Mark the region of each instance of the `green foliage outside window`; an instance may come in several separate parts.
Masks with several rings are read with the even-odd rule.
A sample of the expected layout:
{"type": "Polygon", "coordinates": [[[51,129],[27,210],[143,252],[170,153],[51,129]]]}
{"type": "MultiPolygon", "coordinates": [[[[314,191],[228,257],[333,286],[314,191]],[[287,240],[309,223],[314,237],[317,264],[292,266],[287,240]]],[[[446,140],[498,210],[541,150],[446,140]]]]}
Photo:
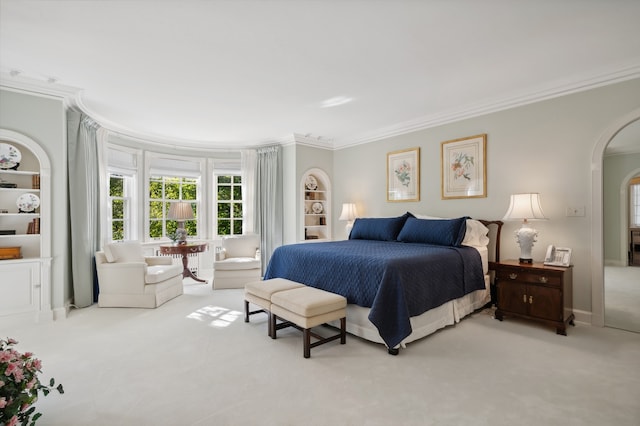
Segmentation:
{"type": "Polygon", "coordinates": [[[241,176],[237,175],[222,175],[217,177],[217,231],[218,235],[242,234],[242,219],[243,215],[242,204],[242,195],[241,176]]]}
{"type": "Polygon", "coordinates": [[[125,202],[125,179],[123,176],[116,174],[109,174],[109,193],[111,205],[111,237],[113,241],[123,240],[125,237],[125,211],[126,207],[125,202]]]}
{"type": "Polygon", "coordinates": [[[197,227],[198,209],[197,196],[199,179],[178,177],[158,176],[152,176],[149,181],[149,238],[160,238],[174,233],[177,228],[177,221],[167,219],[169,208],[171,203],[179,200],[186,201],[192,201],[192,206],[194,213],[195,219],[184,222],[188,236],[197,236],[198,232],[197,227]]]}

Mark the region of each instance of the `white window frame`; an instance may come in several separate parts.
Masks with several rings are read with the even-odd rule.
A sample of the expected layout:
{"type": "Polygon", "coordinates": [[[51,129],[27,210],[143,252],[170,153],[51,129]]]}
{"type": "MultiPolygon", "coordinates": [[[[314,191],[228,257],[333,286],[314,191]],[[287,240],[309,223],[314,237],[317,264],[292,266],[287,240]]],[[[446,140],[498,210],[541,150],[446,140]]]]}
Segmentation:
{"type": "Polygon", "coordinates": [[[107,237],[108,241],[121,241],[113,239],[113,225],[114,221],[123,221],[123,240],[131,240],[136,233],[134,221],[136,205],[135,200],[136,177],[135,173],[119,170],[115,168],[109,168],[107,179],[109,183],[112,176],[121,176],[123,180],[123,197],[115,197],[108,193],[107,217],[108,235],[107,237]],[[113,201],[120,198],[123,202],[123,219],[113,219],[113,201]]]}
{"type": "Polygon", "coordinates": [[[228,219],[231,220],[230,233],[229,235],[240,235],[244,232],[242,231],[238,234],[234,233],[234,222],[237,221],[245,222],[245,210],[246,208],[244,188],[242,184],[243,177],[241,171],[229,171],[225,172],[219,172],[214,174],[214,191],[212,195],[214,201],[213,212],[214,233],[219,237],[225,236],[218,233],[218,222],[220,218],[218,216],[218,203],[230,204],[239,202],[242,206],[243,215],[239,218],[233,218],[233,210],[231,210],[231,217],[228,219]],[[228,201],[218,201],[218,176],[231,176],[231,193],[232,199],[228,201]],[[240,187],[242,196],[242,200],[237,200],[233,199],[233,191],[234,187],[240,187]],[[232,179],[236,176],[240,177],[241,183],[234,183],[232,179]]]}
{"type": "MultiPolygon", "coordinates": [[[[143,240],[147,242],[168,241],[166,234],[166,222],[171,219],[165,218],[166,210],[163,210],[162,227],[162,237],[150,237],[150,226],[151,222],[150,213],[150,204],[151,200],[149,192],[151,179],[152,176],[171,177],[197,179],[196,200],[184,200],[190,202],[196,206],[198,216],[194,219],[197,225],[197,234],[186,237],[191,240],[198,239],[202,239],[205,234],[205,222],[203,219],[203,208],[206,204],[206,200],[203,202],[203,187],[206,185],[203,177],[203,169],[205,171],[206,159],[202,158],[182,156],[178,156],[148,151],[145,153],[144,208],[144,235],[143,240]]],[[[161,201],[166,202],[178,201],[180,200],[167,199],[163,198],[161,201]]]]}
{"type": "Polygon", "coordinates": [[[629,186],[629,226],[632,228],[640,228],[640,182],[636,183],[635,181],[639,178],[633,178],[629,186]]]}

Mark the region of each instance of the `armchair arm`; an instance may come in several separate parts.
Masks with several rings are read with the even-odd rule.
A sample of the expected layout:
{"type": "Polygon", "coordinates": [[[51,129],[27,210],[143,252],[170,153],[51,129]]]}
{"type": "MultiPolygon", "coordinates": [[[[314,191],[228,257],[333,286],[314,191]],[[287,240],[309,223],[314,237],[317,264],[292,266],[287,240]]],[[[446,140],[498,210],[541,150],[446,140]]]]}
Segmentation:
{"type": "Polygon", "coordinates": [[[119,293],[140,294],[144,293],[145,277],[147,266],[146,262],[125,262],[121,263],[105,263],[97,266],[97,270],[100,292],[105,293],[119,293]]]}

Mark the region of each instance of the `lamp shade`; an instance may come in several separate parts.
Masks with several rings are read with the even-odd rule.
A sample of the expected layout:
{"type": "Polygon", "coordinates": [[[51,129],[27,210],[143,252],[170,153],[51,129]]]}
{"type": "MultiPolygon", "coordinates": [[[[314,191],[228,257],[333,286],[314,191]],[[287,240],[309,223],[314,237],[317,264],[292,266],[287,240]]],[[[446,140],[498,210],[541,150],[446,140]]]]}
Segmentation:
{"type": "Polygon", "coordinates": [[[356,205],[353,203],[344,203],[342,206],[342,211],[339,220],[354,221],[357,216],[357,212],[356,205]]]}
{"type": "Polygon", "coordinates": [[[511,195],[509,207],[503,219],[504,220],[542,220],[547,219],[542,210],[540,200],[540,193],[522,193],[520,194],[515,194],[511,195]]]}
{"type": "Polygon", "coordinates": [[[168,218],[173,220],[182,221],[194,219],[194,213],[192,208],[191,203],[182,201],[173,203],[169,206],[168,218]]]}

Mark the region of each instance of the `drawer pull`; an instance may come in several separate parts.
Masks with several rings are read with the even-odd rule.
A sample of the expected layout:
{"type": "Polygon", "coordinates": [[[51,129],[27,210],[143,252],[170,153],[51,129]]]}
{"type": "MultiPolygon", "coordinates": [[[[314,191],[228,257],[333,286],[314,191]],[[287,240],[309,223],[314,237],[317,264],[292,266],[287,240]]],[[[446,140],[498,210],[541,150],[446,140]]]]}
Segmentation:
{"type": "Polygon", "coordinates": [[[517,274],[515,273],[511,273],[509,276],[510,279],[515,280],[517,278],[517,274]]]}
{"type": "Polygon", "coordinates": [[[525,303],[527,303],[527,298],[526,294],[524,295],[523,296],[523,303],[527,304],[525,303]]]}
{"type": "Polygon", "coordinates": [[[531,296],[529,296],[529,303],[532,304],[533,302],[533,297],[531,296]]]}
{"type": "Polygon", "coordinates": [[[539,276],[539,281],[542,283],[547,283],[548,281],[547,277],[545,276],[541,276],[540,278],[539,276]]]}

